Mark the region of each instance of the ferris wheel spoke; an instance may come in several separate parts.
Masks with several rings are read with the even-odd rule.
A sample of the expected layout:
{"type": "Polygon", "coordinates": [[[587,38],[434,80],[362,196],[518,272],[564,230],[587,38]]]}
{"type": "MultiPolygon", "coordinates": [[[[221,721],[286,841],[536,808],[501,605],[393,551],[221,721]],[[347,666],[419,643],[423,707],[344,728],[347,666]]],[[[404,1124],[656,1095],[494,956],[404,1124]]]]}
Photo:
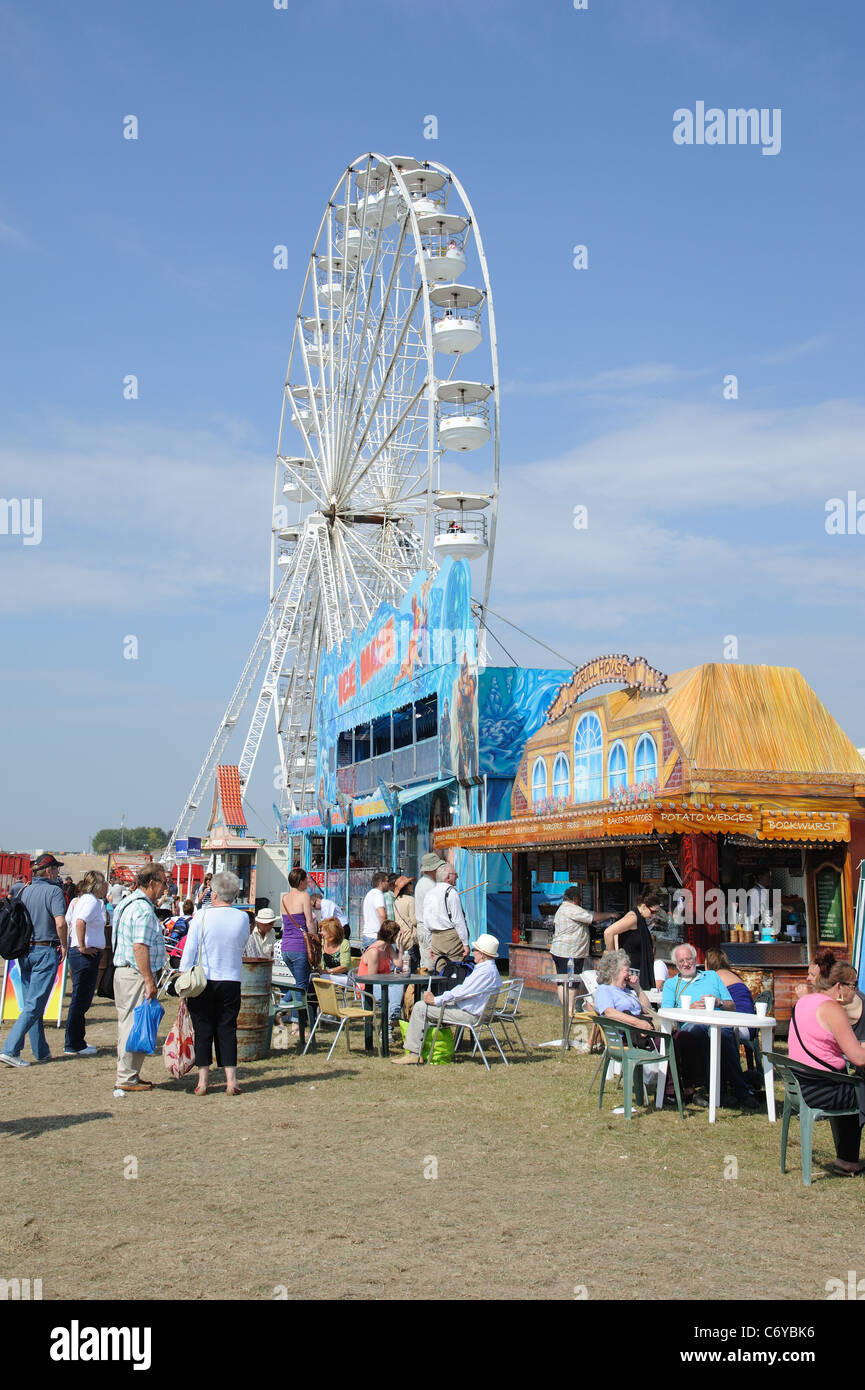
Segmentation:
{"type": "Polygon", "coordinates": [[[418,389],[384,439],[369,459],[360,460],[360,468],[350,477],[350,484],[352,488],[356,487],[373,466],[398,430],[426,389],[425,381],[418,389]]]}
{"type": "MultiPolygon", "coordinates": [[[[356,303],[363,277],[364,252],[367,224],[368,200],[364,198],[364,207],[360,227],[357,263],[355,270],[355,312],[353,316],[351,333],[353,341],[356,321],[356,303]]],[[[385,248],[385,238],[381,227],[375,238],[375,247],[373,259],[369,274],[371,283],[374,282],[385,248]]],[[[365,337],[369,312],[370,295],[364,294],[364,315],[360,330],[361,342],[365,337]]],[[[345,406],[344,420],[348,419],[354,408],[354,392],[358,381],[355,376],[352,387],[352,393],[345,406]]],[[[350,206],[348,200],[345,206],[345,221],[346,253],[348,249],[347,244],[350,206]]],[[[341,454],[343,447],[343,433],[342,430],[337,444],[341,454]]],[[[350,181],[346,179],[347,199],[350,192],[350,181]]],[[[367,162],[367,172],[370,167],[370,161],[367,162]]]]}
{"type": "MultiPolygon", "coordinates": [[[[348,422],[347,435],[352,438],[356,430],[358,417],[366,395],[370,375],[379,339],[383,330],[386,310],[394,280],[398,273],[402,248],[406,233],[407,221],[403,219],[398,244],[395,251],[386,293],[385,293],[381,312],[375,330],[372,342],[369,362],[358,393],[357,402],[348,422]]],[[[378,239],[377,250],[379,258],[385,244],[385,238],[380,234],[378,239]]],[[[362,332],[366,332],[366,316],[362,332]]],[[[375,265],[371,273],[375,276],[375,265]]]]}
{"type": "MultiPolygon", "coordinates": [[[[383,373],[382,378],[375,395],[370,402],[365,426],[360,437],[353,440],[353,448],[348,460],[349,478],[349,486],[351,486],[353,469],[365,444],[367,437],[376,420],[379,406],[387,390],[396,366],[400,359],[399,352],[407,332],[409,321],[407,318],[396,345],[396,350],[383,373]]],[[[412,405],[420,393],[416,392],[412,399],[412,405]]],[[[427,384],[425,379],[420,388],[421,392],[427,384]]],[[[391,438],[392,429],[386,437],[391,438]]],[[[416,297],[420,296],[419,289],[416,297]]]]}
{"type": "MultiPolygon", "coordinates": [[[[360,538],[355,528],[345,528],[345,532],[347,544],[354,547],[372,566],[375,572],[380,575],[389,586],[393,579],[392,572],[360,538]]],[[[404,592],[407,585],[401,585],[404,592]]]]}
{"type": "Polygon", "coordinates": [[[366,600],[364,593],[363,586],[353,563],[347,542],[347,534],[349,529],[339,519],[334,529],[334,536],[339,538],[339,550],[340,560],[343,567],[347,565],[354,583],[354,592],[360,601],[366,621],[371,621],[372,611],[366,600]]]}

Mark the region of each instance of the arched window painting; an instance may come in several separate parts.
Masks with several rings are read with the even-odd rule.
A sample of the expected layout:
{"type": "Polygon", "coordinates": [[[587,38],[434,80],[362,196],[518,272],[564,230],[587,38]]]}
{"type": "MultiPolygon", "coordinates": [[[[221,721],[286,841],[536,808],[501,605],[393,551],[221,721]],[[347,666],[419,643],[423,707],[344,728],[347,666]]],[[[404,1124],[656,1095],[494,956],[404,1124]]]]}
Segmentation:
{"type": "Polygon", "coordinates": [[[600,801],[603,796],[603,768],[602,731],[600,721],[595,714],[586,714],[578,723],[574,739],[574,798],[576,802],[591,802],[600,801]]]}
{"type": "Polygon", "coordinates": [[[607,769],[608,773],[608,794],[611,798],[617,795],[621,795],[627,787],[627,752],[625,746],[621,741],[616,741],[609,750],[607,769]]]}
{"type": "Polygon", "coordinates": [[[565,801],[569,799],[570,791],[570,771],[567,756],[561,753],[556,756],[553,771],[553,798],[558,801],[565,801]]]}
{"type": "Polygon", "coordinates": [[[543,759],[538,759],[535,764],[532,775],[532,795],[533,803],[537,804],[544,801],[547,796],[547,772],[545,763],[543,759]]]}
{"type": "Polygon", "coordinates": [[[650,784],[654,787],[657,783],[658,773],[658,764],[657,747],[654,739],[649,734],[644,734],[639,739],[636,746],[634,758],[634,780],[638,787],[650,784]]]}

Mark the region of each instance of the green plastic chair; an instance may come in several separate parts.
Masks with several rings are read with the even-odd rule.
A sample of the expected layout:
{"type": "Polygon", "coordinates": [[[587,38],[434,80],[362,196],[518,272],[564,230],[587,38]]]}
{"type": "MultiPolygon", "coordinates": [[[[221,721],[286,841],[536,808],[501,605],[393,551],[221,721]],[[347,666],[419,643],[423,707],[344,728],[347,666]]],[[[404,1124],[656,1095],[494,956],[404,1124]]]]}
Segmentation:
{"type": "Polygon", "coordinates": [[[793,1115],[798,1116],[800,1124],[800,1136],[802,1179],[803,1185],[812,1185],[812,1155],[814,1122],[820,1119],[854,1115],[859,1116],[859,1107],[829,1110],[811,1106],[803,1097],[800,1084],[801,1080],[813,1079],[825,1083],[836,1076],[838,1084],[849,1084],[856,1079],[848,1073],[833,1073],[810,1067],[792,1060],[786,1055],[772,1052],[766,1054],[784,1085],[785,1094],[781,1130],[781,1172],[786,1174],[786,1157],[790,1120],[793,1115]]]}
{"type": "MultiPolygon", "coordinates": [[[[661,1044],[662,1050],[658,1051],[637,1046],[634,1035],[644,1037],[645,1033],[632,1025],[600,1015],[591,1018],[604,1033],[605,1051],[599,1063],[600,1077],[598,1109],[602,1108],[604,1088],[608,1071],[613,1063],[618,1062],[622,1068],[625,1117],[630,1120],[632,1113],[632,1096],[635,1086],[639,1087],[637,1098],[638,1104],[647,1105],[646,1091],[642,1070],[646,1065],[655,1065],[666,1060],[670,1067],[680,1119],[684,1119],[682,1099],[672,1035],[659,1033],[653,1035],[661,1044]]],[[[593,1076],[589,1089],[595,1080],[593,1076]]]]}

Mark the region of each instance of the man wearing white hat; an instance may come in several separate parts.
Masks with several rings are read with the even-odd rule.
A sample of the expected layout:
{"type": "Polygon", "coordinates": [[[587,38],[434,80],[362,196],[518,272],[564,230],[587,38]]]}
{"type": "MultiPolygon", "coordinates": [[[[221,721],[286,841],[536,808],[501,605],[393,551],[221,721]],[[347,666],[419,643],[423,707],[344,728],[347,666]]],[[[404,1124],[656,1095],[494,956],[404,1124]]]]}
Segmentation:
{"type": "Polygon", "coordinates": [[[276,941],[274,926],[276,919],[275,913],[269,907],[258,911],[255,917],[254,927],[248,938],[243,951],[244,957],[260,957],[273,958],[276,941]]]}
{"type": "Polygon", "coordinates": [[[468,1024],[476,1025],[489,997],[500,988],[501,979],[496,962],[499,946],[497,939],[490,934],[482,934],[474,944],[473,950],[476,966],[460,984],[436,997],[429,991],[425,992],[422,999],[413,1008],[405,1040],[403,1056],[391,1059],[394,1064],[420,1064],[421,1050],[428,1023],[427,1017],[429,1006],[436,1005],[434,1022],[438,1021],[440,1005],[444,1004],[442,1023],[457,1026],[468,1024]]]}

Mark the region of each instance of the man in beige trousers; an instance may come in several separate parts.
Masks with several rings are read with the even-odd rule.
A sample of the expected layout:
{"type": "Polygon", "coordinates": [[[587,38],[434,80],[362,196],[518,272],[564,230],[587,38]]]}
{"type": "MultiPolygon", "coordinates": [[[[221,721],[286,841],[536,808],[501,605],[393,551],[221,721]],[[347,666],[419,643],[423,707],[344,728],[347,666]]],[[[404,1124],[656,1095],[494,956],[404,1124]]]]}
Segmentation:
{"type": "Polygon", "coordinates": [[[168,881],[163,865],[147,863],[137,875],[138,889],[115,910],[114,929],[115,999],[118,1015],[118,1064],[114,1096],[118,1098],[128,1093],[150,1091],[153,1083],[141,1081],[140,1070],[146,1054],[127,1052],[125,1044],[131,1030],[135,1008],[146,999],[155,999],[157,995],[157,977],[166,959],[164,936],[153,906],[164,894],[168,881]]]}

